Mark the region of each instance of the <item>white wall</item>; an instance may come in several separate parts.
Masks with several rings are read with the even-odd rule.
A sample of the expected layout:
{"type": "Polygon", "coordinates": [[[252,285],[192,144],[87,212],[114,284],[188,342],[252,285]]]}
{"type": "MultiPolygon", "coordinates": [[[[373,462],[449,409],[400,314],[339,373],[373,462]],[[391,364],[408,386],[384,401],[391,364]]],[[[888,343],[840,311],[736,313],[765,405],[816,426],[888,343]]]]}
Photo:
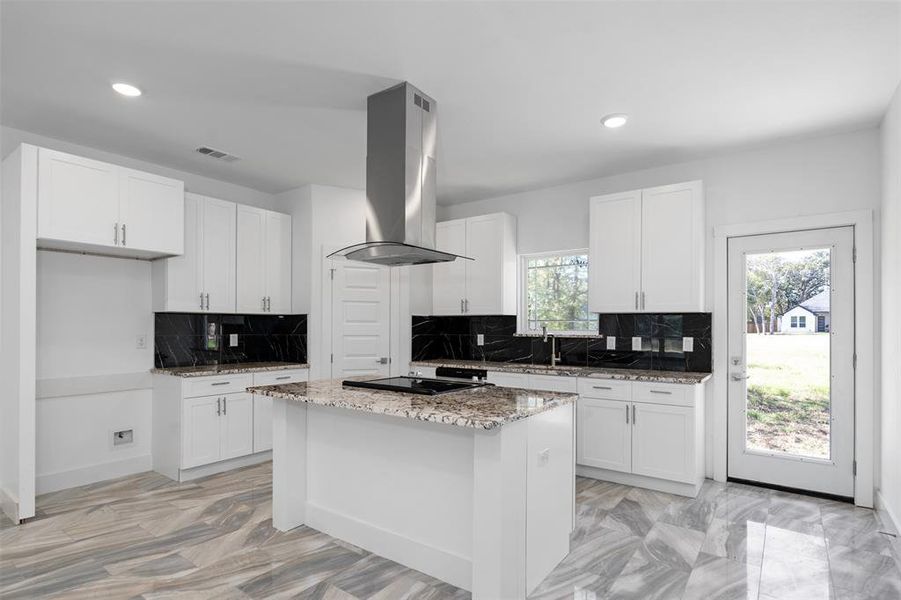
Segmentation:
{"type": "MultiPolygon", "coordinates": [[[[774,144],[704,159],[467,203],[439,207],[439,221],[503,211],[517,216],[518,253],[525,253],[588,247],[588,200],[591,196],[699,179],[704,181],[708,238],[716,226],[780,218],[873,208],[877,213],[876,231],[879,231],[878,216],[881,199],[881,164],[880,133],[877,128],[774,144]]],[[[713,277],[713,243],[707,243],[706,304],[712,308],[713,290],[724,284],[713,277]]],[[[716,399],[707,398],[707,423],[711,424],[716,399]]],[[[708,450],[708,476],[712,476],[712,453],[708,450]]],[[[712,429],[708,426],[708,449],[713,449],[712,429]]],[[[878,240],[858,240],[858,244],[878,244],[878,240]]],[[[880,330],[877,316],[876,331],[880,330]]]]}
{"type": "Polygon", "coordinates": [[[27,143],[49,148],[115,164],[184,181],[186,191],[240,203],[266,208],[272,208],[272,195],[261,191],[186,172],[123,156],[58,139],[10,127],[4,126],[0,128],[0,156],[5,157],[21,143],[27,143]]]}
{"type": "Polygon", "coordinates": [[[882,312],[881,367],[881,415],[877,415],[877,422],[881,424],[881,451],[879,455],[880,468],[877,484],[879,490],[878,503],[891,514],[896,526],[901,526],[901,442],[901,375],[898,368],[901,363],[901,320],[898,315],[898,308],[901,304],[901,86],[894,96],[881,127],[882,159],[882,233],[881,300],[882,312]]]}

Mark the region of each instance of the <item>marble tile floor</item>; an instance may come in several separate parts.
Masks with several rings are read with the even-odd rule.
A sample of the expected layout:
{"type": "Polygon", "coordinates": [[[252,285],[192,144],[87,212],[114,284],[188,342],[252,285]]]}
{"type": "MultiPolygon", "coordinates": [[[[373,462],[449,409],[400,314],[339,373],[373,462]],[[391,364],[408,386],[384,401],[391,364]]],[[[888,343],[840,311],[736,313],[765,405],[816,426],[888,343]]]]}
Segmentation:
{"type": "MultiPolygon", "coordinates": [[[[271,528],[271,462],[180,485],[152,472],[39,496],[38,517],[18,527],[0,518],[0,598],[144,598],[238,599],[285,598],[336,600],[453,599],[470,597],[467,592],[304,526],[283,534],[271,528]]],[[[536,599],[757,599],[761,600],[820,599],[901,599],[901,574],[892,555],[896,539],[886,535],[873,512],[844,504],[733,484],[708,483],[696,500],[581,478],[577,482],[578,519],[570,553],[532,595],[536,599]]]]}

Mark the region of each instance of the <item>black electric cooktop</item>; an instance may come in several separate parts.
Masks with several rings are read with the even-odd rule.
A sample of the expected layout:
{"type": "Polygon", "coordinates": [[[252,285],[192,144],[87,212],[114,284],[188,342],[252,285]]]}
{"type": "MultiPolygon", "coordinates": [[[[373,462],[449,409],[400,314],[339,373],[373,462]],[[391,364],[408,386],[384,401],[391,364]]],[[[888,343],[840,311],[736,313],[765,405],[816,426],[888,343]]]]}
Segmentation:
{"type": "Polygon", "coordinates": [[[363,381],[355,380],[346,380],[342,382],[344,386],[428,395],[436,395],[491,385],[483,382],[455,381],[414,377],[402,376],[363,381]]]}

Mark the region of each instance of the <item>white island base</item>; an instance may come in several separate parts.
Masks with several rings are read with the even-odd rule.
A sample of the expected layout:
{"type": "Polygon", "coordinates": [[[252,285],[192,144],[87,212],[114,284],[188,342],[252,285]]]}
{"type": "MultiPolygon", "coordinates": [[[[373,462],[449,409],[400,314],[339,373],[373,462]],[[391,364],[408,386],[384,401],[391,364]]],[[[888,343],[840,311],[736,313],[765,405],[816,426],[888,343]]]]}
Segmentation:
{"type": "Polygon", "coordinates": [[[474,600],[524,599],[567,554],[574,520],[574,411],[571,403],[490,430],[433,423],[274,398],[273,439],[273,526],[283,532],[303,524],[472,592],[474,600]]]}

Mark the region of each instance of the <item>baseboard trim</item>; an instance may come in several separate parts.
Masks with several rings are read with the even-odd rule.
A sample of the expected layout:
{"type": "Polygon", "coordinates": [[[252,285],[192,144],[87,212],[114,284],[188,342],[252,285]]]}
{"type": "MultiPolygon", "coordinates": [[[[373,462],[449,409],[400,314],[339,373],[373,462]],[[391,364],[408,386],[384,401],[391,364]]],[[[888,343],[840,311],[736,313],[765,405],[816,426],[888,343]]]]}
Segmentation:
{"type": "Polygon", "coordinates": [[[272,456],[271,450],[244,456],[179,471],[179,482],[191,481],[197,479],[243,467],[257,464],[271,460],[272,456]]]}
{"type": "Polygon", "coordinates": [[[892,529],[891,533],[901,533],[901,529],[899,529],[899,523],[901,523],[894,513],[882,494],[881,490],[876,490],[876,509],[885,524],[891,527],[892,529]]]}
{"type": "Polygon", "coordinates": [[[468,591],[472,590],[472,563],[471,559],[449,552],[346,515],[306,502],[306,525],[332,536],[346,541],[379,555],[432,576],[468,591]]]}
{"type": "Polygon", "coordinates": [[[76,469],[49,474],[37,475],[36,480],[36,491],[37,495],[89,484],[152,470],[152,456],[148,454],[140,456],[102,463],[76,469]]]}
{"type": "Polygon", "coordinates": [[[0,488],[0,509],[14,524],[19,524],[18,502],[16,497],[9,493],[6,489],[0,488]]]}
{"type": "Polygon", "coordinates": [[[594,479],[649,489],[683,496],[696,497],[703,484],[703,479],[696,484],[692,484],[661,479],[582,465],[576,465],[576,475],[594,479]]]}

